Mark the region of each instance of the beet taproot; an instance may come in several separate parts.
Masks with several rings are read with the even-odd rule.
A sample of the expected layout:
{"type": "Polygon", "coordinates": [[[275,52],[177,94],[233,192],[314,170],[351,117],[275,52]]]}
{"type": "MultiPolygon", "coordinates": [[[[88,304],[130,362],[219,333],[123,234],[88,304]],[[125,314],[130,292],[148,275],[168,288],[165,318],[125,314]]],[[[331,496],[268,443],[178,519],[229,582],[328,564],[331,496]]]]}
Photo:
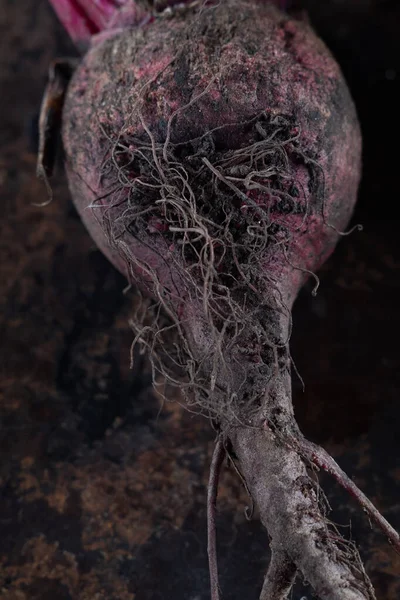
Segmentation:
{"type": "Polygon", "coordinates": [[[364,600],[376,597],[355,548],[338,538],[325,514],[315,481],[307,470],[311,464],[330,472],[358,501],[398,548],[399,536],[325,451],[304,439],[296,423],[291,402],[291,359],[289,346],[292,305],[302,284],[311,275],[319,285],[315,272],[330,254],[349,222],[357,195],[361,166],[361,137],[355,107],[338,65],[308,23],[291,18],[269,3],[246,0],[229,0],[218,4],[197,2],[144,19],[138,27],[137,9],[124,12],[123,28],[109,28],[93,38],[90,47],[69,84],[63,112],[63,140],[69,184],[75,205],[95,242],[121,272],[154,300],[154,315],[164,314],[152,323],[132,320],[137,342],[150,350],[155,372],[183,389],[189,408],[212,418],[219,433],[211,472],[209,502],[209,547],[212,599],[219,597],[215,552],[214,517],[218,470],[225,452],[237,463],[271,538],[272,558],[260,598],[274,600],[286,598],[299,571],[322,600],[364,600]]]}

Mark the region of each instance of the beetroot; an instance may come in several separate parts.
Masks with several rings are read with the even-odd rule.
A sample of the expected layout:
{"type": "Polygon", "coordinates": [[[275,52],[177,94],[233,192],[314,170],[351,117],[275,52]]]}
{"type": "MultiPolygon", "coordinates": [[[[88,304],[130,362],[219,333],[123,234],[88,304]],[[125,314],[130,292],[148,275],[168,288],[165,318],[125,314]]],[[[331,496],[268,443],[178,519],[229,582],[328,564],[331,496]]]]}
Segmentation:
{"type": "Polygon", "coordinates": [[[261,595],[264,600],[286,598],[298,570],[323,600],[353,600],[374,598],[374,593],[354,547],[338,542],[324,513],[315,481],[306,470],[311,463],[332,473],[355,497],[397,546],[400,537],[324,451],[304,439],[295,421],[291,400],[291,358],[289,348],[292,303],[305,280],[314,273],[331,252],[352,214],[360,176],[361,139],[355,108],[338,65],[307,23],[296,21],[264,1],[229,0],[215,5],[191,5],[145,19],[138,28],[137,9],[124,11],[123,29],[110,29],[96,37],[70,83],[63,113],[63,139],[70,190],[79,213],[99,247],[128,279],[153,298],[155,321],[150,323],[133,322],[138,341],[151,350],[155,373],[183,387],[190,409],[211,417],[218,432],[209,497],[209,550],[213,599],[219,597],[215,555],[214,514],[218,469],[226,451],[238,465],[271,538],[272,557],[261,595]]]}

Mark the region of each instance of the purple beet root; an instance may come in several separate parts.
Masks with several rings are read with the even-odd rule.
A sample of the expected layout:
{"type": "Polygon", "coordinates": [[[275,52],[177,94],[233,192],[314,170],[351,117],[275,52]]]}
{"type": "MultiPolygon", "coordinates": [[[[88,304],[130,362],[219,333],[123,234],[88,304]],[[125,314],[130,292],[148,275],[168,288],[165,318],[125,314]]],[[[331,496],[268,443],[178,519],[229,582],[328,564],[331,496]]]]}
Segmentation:
{"type": "MultiPolygon", "coordinates": [[[[116,267],[153,299],[155,315],[164,314],[150,324],[135,321],[136,341],[151,349],[155,371],[183,388],[190,408],[214,419],[219,435],[211,482],[214,487],[224,450],[230,453],[241,471],[271,538],[272,557],[260,599],[286,599],[298,570],[322,600],[364,600],[375,596],[356,549],[337,540],[321,507],[317,486],[306,470],[311,462],[328,471],[351,492],[396,546],[400,548],[399,536],[323,450],[304,439],[295,421],[291,399],[291,361],[289,347],[292,305],[303,282],[314,273],[330,254],[352,215],[360,176],[361,138],[355,108],[338,65],[307,23],[295,21],[268,3],[231,0],[213,5],[189,5],[148,20],[139,27],[123,27],[95,39],[69,85],[63,116],[63,135],[69,184],[74,201],[91,235],[116,267]]],[[[211,487],[209,545],[212,599],[219,598],[213,526],[214,493],[211,487]]]]}

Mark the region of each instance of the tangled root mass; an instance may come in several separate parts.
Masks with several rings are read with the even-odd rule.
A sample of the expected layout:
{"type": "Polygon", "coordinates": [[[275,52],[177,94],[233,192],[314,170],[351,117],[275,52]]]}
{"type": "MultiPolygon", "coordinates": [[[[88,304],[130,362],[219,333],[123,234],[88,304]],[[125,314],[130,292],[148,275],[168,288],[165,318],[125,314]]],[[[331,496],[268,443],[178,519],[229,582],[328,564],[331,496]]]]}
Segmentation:
{"type": "MultiPolygon", "coordinates": [[[[256,384],[258,377],[268,382],[279,368],[287,366],[286,354],[287,342],[277,336],[278,327],[271,306],[271,289],[276,289],[275,273],[263,271],[262,266],[273,254],[288,264],[292,238],[307,227],[310,193],[323,198],[323,185],[317,163],[306,156],[299,145],[299,130],[289,117],[263,114],[236,126],[239,138],[246,141],[237,150],[223,147],[221,128],[184,143],[171,143],[171,120],[168,125],[166,139],[159,143],[143,122],[146,132],[139,138],[122,134],[112,145],[112,151],[103,166],[103,173],[113,191],[113,201],[103,215],[103,225],[111,245],[122,251],[118,241],[127,233],[145,245],[158,237],[168,244],[171,278],[179,280],[187,294],[185,301],[201,307],[208,329],[208,355],[197,359],[188,345],[179,313],[179,303],[172,289],[165,289],[149,266],[141,265],[158,293],[159,303],[173,320],[167,328],[133,325],[138,339],[150,349],[155,373],[159,372],[172,383],[178,383],[177,373],[188,375],[186,399],[191,408],[218,419],[221,415],[249,419],[260,407],[260,391],[256,384]],[[242,384],[217,395],[213,393],[217,381],[236,381],[241,371],[242,384]],[[236,360],[228,364],[225,358],[234,345],[236,360]],[[172,329],[178,334],[174,346],[170,342],[172,329]],[[304,172],[305,190],[299,175],[301,168],[304,172]],[[248,369],[249,363],[254,365],[254,376],[248,369]],[[211,372],[204,369],[204,364],[211,365],[211,372]]],[[[290,312],[282,299],[279,309],[290,318],[290,312]]],[[[137,261],[128,251],[127,261],[137,261]]]]}

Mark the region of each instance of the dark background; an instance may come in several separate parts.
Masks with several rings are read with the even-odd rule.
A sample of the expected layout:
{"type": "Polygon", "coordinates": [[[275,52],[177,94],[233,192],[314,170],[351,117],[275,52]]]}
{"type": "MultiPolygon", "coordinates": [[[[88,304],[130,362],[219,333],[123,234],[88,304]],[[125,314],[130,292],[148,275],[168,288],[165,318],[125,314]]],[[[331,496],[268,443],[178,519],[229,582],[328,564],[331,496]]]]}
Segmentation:
{"type": "MultiPolygon", "coordinates": [[[[132,334],[127,323],[136,301],[134,292],[123,295],[124,281],[95,248],[72,207],[61,165],[54,180],[54,202],[43,209],[32,205],[47,199],[42,184],[35,179],[36,123],[49,60],[73,53],[72,47],[45,0],[0,1],[0,215],[0,600],[209,600],[206,554],[205,517],[206,484],[214,437],[207,422],[184,411],[176,401],[163,406],[151,389],[147,362],[137,355],[134,369],[129,371],[129,352],[132,334]]],[[[365,230],[344,239],[322,271],[320,292],[314,300],[306,288],[296,304],[293,354],[307,387],[304,394],[295,382],[296,414],[305,433],[326,447],[399,530],[400,526],[400,319],[399,169],[400,46],[400,9],[398,1],[358,0],[304,0],[314,24],[341,62],[358,107],[365,141],[364,176],[354,222],[362,222],[365,230]]],[[[256,600],[268,560],[268,538],[257,521],[247,523],[243,512],[248,500],[235,474],[225,468],[220,489],[218,531],[223,599],[256,600]]],[[[321,480],[345,534],[357,542],[380,600],[400,599],[400,558],[352,501],[324,476],[321,480]]],[[[310,590],[299,583],[292,599],[313,598],[310,590]]]]}

